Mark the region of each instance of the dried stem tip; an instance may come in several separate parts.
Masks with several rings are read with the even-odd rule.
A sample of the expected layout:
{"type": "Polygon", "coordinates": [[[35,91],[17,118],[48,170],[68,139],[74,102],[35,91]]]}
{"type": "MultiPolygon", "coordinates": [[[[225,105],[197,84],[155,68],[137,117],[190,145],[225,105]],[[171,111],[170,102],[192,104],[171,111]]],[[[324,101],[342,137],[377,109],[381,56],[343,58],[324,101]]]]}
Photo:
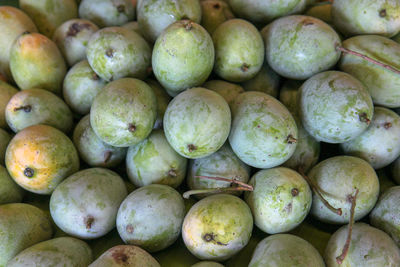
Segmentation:
{"type": "Polygon", "coordinates": [[[203,176],[193,176],[196,178],[204,179],[208,179],[220,181],[230,182],[232,184],[236,184],[243,187],[248,189],[248,191],[252,191],[254,190],[253,186],[250,185],[237,180],[238,179],[232,178],[227,178],[221,177],[203,176]]]}
{"type": "Polygon", "coordinates": [[[287,142],[288,144],[292,144],[297,142],[297,139],[293,137],[294,136],[290,134],[290,135],[287,136],[287,142]]]}
{"type": "Polygon", "coordinates": [[[367,114],[365,113],[363,113],[359,115],[359,120],[362,122],[368,123],[366,124],[369,125],[371,121],[367,116],[367,114]]]}

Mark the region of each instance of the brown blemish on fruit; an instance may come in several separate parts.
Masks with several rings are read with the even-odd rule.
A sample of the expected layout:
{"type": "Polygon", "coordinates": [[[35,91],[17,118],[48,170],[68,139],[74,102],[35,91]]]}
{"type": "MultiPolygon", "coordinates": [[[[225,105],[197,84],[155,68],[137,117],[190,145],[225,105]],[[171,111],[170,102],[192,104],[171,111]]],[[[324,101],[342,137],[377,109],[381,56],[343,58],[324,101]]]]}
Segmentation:
{"type": "Polygon", "coordinates": [[[250,67],[251,66],[246,63],[243,63],[241,67],[240,68],[242,72],[247,72],[250,67]]]}
{"type": "Polygon", "coordinates": [[[170,169],[168,172],[168,176],[173,177],[177,177],[177,174],[175,170],[174,169],[170,169]]]}
{"type": "Polygon", "coordinates": [[[94,221],[94,217],[90,215],[88,215],[88,216],[84,218],[84,224],[86,225],[86,229],[91,229],[92,226],[94,221]]]}
{"type": "Polygon", "coordinates": [[[80,23],[73,23],[69,28],[66,35],[68,37],[73,37],[77,35],[78,33],[84,29],[90,29],[90,25],[86,23],[78,24],[80,23]]]}
{"type": "Polygon", "coordinates": [[[185,24],[185,29],[189,31],[193,28],[193,25],[191,21],[189,21],[185,22],[184,26],[185,24]]]}
{"type": "Polygon", "coordinates": [[[288,138],[286,139],[288,144],[292,144],[297,142],[297,139],[293,137],[294,136],[290,134],[286,137],[288,138]]]}
{"type": "Polygon", "coordinates": [[[29,178],[32,178],[34,175],[34,170],[28,167],[26,169],[25,167],[24,174],[25,176],[29,178]]]}
{"type": "Polygon", "coordinates": [[[381,18],[386,17],[387,14],[386,9],[383,9],[379,11],[379,15],[381,18]]]}
{"type": "Polygon", "coordinates": [[[292,196],[294,197],[298,195],[299,194],[299,190],[297,188],[293,188],[291,191],[292,196]]]}
{"type": "Polygon", "coordinates": [[[196,150],[197,148],[194,144],[190,144],[186,147],[188,147],[188,150],[190,153],[196,150]]]}
{"type": "Polygon", "coordinates": [[[388,122],[384,123],[384,128],[387,129],[391,128],[392,127],[392,123],[391,122],[388,122]]]}
{"type": "Polygon", "coordinates": [[[114,50],[112,48],[108,48],[106,51],[106,53],[105,53],[107,57],[112,58],[114,55],[114,50]]]}
{"type": "Polygon", "coordinates": [[[125,253],[123,248],[117,248],[112,252],[111,256],[115,261],[115,263],[122,264],[127,263],[128,261],[128,257],[125,253]]]}
{"type": "Polygon", "coordinates": [[[207,234],[203,235],[203,240],[206,242],[210,242],[215,241],[215,243],[219,245],[225,246],[228,245],[221,242],[215,240],[215,235],[212,233],[205,233],[207,234]]]}
{"type": "Polygon", "coordinates": [[[364,112],[365,113],[361,113],[359,116],[359,120],[362,122],[368,123],[366,124],[369,125],[371,121],[370,120],[367,116],[368,115],[364,112]]]}
{"type": "Polygon", "coordinates": [[[134,228],[131,224],[130,224],[129,223],[126,227],[126,231],[131,234],[132,232],[133,234],[134,228]]]}
{"type": "Polygon", "coordinates": [[[23,106],[14,108],[14,112],[21,110],[23,110],[25,112],[29,113],[31,111],[32,107],[29,105],[25,105],[27,106],[23,106]]]}
{"type": "Polygon", "coordinates": [[[134,124],[130,123],[128,126],[128,131],[131,132],[135,132],[136,130],[136,126],[134,124]]]}

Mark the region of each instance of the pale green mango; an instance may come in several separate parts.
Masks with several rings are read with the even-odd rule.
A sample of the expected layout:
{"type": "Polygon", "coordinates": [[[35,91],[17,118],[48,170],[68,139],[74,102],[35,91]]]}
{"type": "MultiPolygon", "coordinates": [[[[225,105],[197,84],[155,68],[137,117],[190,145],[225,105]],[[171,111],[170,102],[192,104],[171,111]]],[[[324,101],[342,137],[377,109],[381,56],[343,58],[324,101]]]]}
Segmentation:
{"type": "Polygon", "coordinates": [[[12,86],[7,83],[0,80],[0,128],[8,128],[8,125],[6,121],[5,115],[6,107],[9,101],[12,97],[14,94],[18,93],[18,89],[12,86]]]}
{"type": "Polygon", "coordinates": [[[142,36],[143,36],[143,34],[140,30],[140,29],[139,25],[137,21],[133,21],[129,22],[121,26],[122,27],[132,31],[142,36]]]}
{"type": "Polygon", "coordinates": [[[146,80],[147,84],[152,88],[155,94],[157,101],[157,118],[153,128],[156,129],[162,129],[163,127],[163,118],[168,105],[171,99],[171,98],[163,87],[155,80],[147,79],[149,80],[146,80]]]}
{"type": "Polygon", "coordinates": [[[278,95],[280,85],[281,81],[281,77],[276,73],[268,66],[267,62],[264,62],[263,66],[262,67],[255,77],[241,84],[243,87],[245,91],[258,91],[263,92],[272,96],[276,98],[278,95]]]}
{"type": "Polygon", "coordinates": [[[327,1],[326,2],[318,3],[311,6],[305,13],[305,15],[314,17],[319,19],[325,22],[330,25],[334,24],[333,23],[331,11],[332,9],[332,3],[327,1]]]}
{"type": "Polygon", "coordinates": [[[221,80],[210,80],[203,84],[203,87],[214,91],[224,97],[224,98],[231,108],[235,99],[240,93],[244,92],[244,91],[243,87],[237,84],[232,83],[221,80]]]}
{"type": "Polygon", "coordinates": [[[202,13],[201,24],[211,35],[219,25],[228,20],[235,18],[235,15],[233,14],[231,9],[227,3],[223,1],[219,0],[206,0],[200,2],[202,9],[202,13]]]}
{"type": "Polygon", "coordinates": [[[24,194],[24,192],[21,187],[20,187],[16,184],[8,173],[6,168],[1,165],[0,166],[0,205],[10,203],[18,203],[22,201],[24,194]]]}

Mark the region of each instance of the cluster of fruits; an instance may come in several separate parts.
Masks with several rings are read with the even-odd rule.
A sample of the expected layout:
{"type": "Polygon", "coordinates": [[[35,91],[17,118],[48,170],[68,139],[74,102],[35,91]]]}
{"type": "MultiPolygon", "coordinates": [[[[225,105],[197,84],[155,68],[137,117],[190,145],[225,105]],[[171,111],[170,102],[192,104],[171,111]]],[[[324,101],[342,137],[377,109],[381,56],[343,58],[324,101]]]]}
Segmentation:
{"type": "Polygon", "coordinates": [[[174,267],[363,266],[400,266],[400,185],[400,134],[400,0],[336,0],[324,2],[312,0],[21,0],[6,2],[15,6],[0,6],[0,266],[101,266],[174,267]]]}

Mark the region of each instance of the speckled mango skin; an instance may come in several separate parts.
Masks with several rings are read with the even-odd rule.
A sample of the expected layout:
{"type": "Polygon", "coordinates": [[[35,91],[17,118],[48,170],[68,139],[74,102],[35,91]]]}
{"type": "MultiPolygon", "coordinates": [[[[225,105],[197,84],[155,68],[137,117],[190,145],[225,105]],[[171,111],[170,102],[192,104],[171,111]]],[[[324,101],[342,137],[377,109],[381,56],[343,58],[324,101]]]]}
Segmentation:
{"type": "Polygon", "coordinates": [[[306,4],[306,0],[282,0],[278,1],[272,0],[249,0],[245,1],[241,0],[229,0],[228,2],[233,11],[240,17],[244,18],[255,23],[265,24],[269,22],[278,17],[284,16],[290,14],[296,10],[301,11],[305,9],[306,4]]]}
{"type": "Polygon", "coordinates": [[[126,158],[127,148],[114,147],[103,142],[95,133],[90,125],[90,115],[86,115],[86,116],[82,118],[80,122],[77,124],[73,134],[73,140],[74,144],[77,149],[82,160],[84,160],[89,166],[96,167],[103,167],[108,168],[117,166],[120,163],[126,158]]]}
{"type": "Polygon", "coordinates": [[[353,139],[360,135],[368,128],[369,124],[366,120],[372,120],[373,112],[373,104],[370,96],[365,86],[358,80],[347,73],[336,71],[326,71],[313,76],[304,83],[299,90],[298,95],[298,104],[300,112],[301,121],[307,132],[317,140],[329,143],[342,143],[353,139]]]}
{"type": "Polygon", "coordinates": [[[155,123],[153,129],[162,129],[163,127],[163,118],[168,105],[171,99],[171,98],[166,91],[156,80],[149,79],[145,81],[153,90],[155,94],[157,101],[157,118],[155,123]]]}
{"type": "Polygon", "coordinates": [[[198,263],[197,263],[191,266],[192,267],[223,267],[225,266],[221,264],[216,262],[207,261],[203,261],[198,263]]]}
{"type": "Polygon", "coordinates": [[[0,51],[0,74],[4,75],[8,80],[12,80],[12,76],[9,68],[9,64],[10,50],[13,43],[16,38],[21,34],[26,31],[33,32],[37,32],[37,29],[30,17],[29,17],[20,9],[8,6],[0,6],[0,47],[3,47],[0,51]]]}
{"type": "Polygon", "coordinates": [[[176,241],[181,231],[181,227],[185,213],[185,208],[182,196],[174,189],[166,185],[154,184],[142,187],[132,192],[122,203],[119,209],[116,222],[118,232],[125,243],[139,246],[150,252],[156,252],[168,247],[176,241]]]}
{"type": "Polygon", "coordinates": [[[63,181],[55,190],[52,195],[50,201],[50,212],[54,221],[63,231],[72,236],[83,239],[92,239],[100,237],[106,234],[115,227],[115,220],[119,206],[127,195],[126,187],[121,177],[114,172],[107,169],[99,168],[91,168],[77,172],[63,181]],[[87,225],[90,218],[91,222],[87,225]]]}
{"type": "Polygon", "coordinates": [[[232,83],[224,81],[225,80],[210,80],[203,84],[204,88],[215,91],[223,97],[232,109],[232,106],[235,99],[239,94],[244,92],[244,91],[243,87],[237,84],[232,83]]]}
{"type": "Polygon", "coordinates": [[[196,203],[190,210],[185,218],[182,229],[182,236],[186,246],[193,255],[202,260],[222,261],[228,259],[237,253],[246,246],[250,239],[253,227],[253,218],[250,209],[244,201],[237,197],[227,194],[217,194],[205,198],[196,203]]]}
{"type": "Polygon", "coordinates": [[[57,185],[66,177],[79,170],[79,159],[78,154],[71,140],[64,134],[60,131],[50,126],[44,125],[35,125],[26,128],[15,135],[7,147],[5,161],[8,172],[15,182],[26,190],[39,194],[51,194],[57,185]],[[24,174],[26,168],[30,168],[33,172],[33,176],[30,178],[24,174]]]}
{"type": "Polygon", "coordinates": [[[43,211],[31,205],[22,203],[15,203],[11,204],[0,205],[0,267],[6,267],[7,262],[22,250],[42,241],[50,239],[52,235],[52,229],[50,221],[43,211]]]}
{"type": "Polygon", "coordinates": [[[82,0],[79,6],[79,17],[89,20],[93,22],[101,28],[115,26],[120,26],[130,21],[135,20],[135,16],[136,6],[133,4],[137,1],[129,0],[82,0]]]}
{"type": "Polygon", "coordinates": [[[12,97],[14,94],[18,93],[18,89],[12,86],[7,83],[0,80],[0,128],[2,128],[7,129],[8,127],[5,116],[6,107],[9,101],[12,97]]]}
{"type": "Polygon", "coordinates": [[[236,155],[244,162],[252,167],[261,168],[271,168],[281,164],[291,157],[296,148],[297,144],[292,142],[287,142],[290,135],[297,140],[298,136],[298,130],[294,119],[286,107],[273,97],[262,92],[250,91],[239,95],[234,102],[232,112],[233,116],[232,127],[229,137],[229,141],[232,148],[236,155]]]}
{"type": "Polygon", "coordinates": [[[66,21],[78,17],[78,8],[76,2],[72,0],[19,0],[19,7],[30,16],[38,28],[39,32],[51,39],[56,28],[66,21]]]}
{"type": "Polygon", "coordinates": [[[166,0],[162,1],[152,0],[141,0],[138,4],[138,23],[141,30],[146,39],[153,44],[163,31],[170,25],[180,20],[187,19],[199,24],[203,16],[200,4],[198,0],[166,0]]]}
{"type": "Polygon", "coordinates": [[[106,82],[97,75],[90,66],[87,60],[83,60],[72,67],[68,72],[65,77],[63,84],[63,95],[66,102],[71,109],[78,114],[85,115],[89,113],[93,101],[95,97],[106,84],[106,82]]]}
{"type": "Polygon", "coordinates": [[[269,67],[265,60],[263,65],[259,72],[251,79],[241,84],[245,91],[258,91],[263,92],[277,98],[282,78],[274,71],[269,67]]]}
{"type": "Polygon", "coordinates": [[[219,25],[230,19],[236,18],[234,14],[233,14],[231,9],[227,3],[223,1],[219,0],[205,0],[200,2],[202,9],[202,13],[201,24],[211,35],[219,25]]]}
{"type": "MultiPolygon", "coordinates": [[[[247,183],[250,177],[251,168],[241,161],[234,153],[228,142],[227,142],[216,152],[206,157],[192,160],[189,161],[189,166],[186,180],[189,187],[191,190],[214,188],[222,188],[231,187],[231,182],[220,181],[209,179],[196,178],[195,176],[202,176],[221,177],[229,179],[235,179],[244,183],[247,183]]],[[[208,194],[195,195],[202,198],[203,197],[208,196],[208,194]]],[[[237,191],[231,193],[238,195],[242,193],[237,191]]]]}
{"type": "Polygon", "coordinates": [[[126,266],[135,267],[160,267],[160,264],[148,253],[144,250],[139,247],[135,246],[124,245],[120,245],[109,249],[104,253],[96,260],[91,264],[90,263],[89,267],[122,267],[126,266]],[[126,261],[123,261],[124,258],[126,258],[126,261]]]}
{"type": "Polygon", "coordinates": [[[313,246],[305,240],[299,237],[289,234],[276,234],[263,239],[257,246],[253,254],[252,260],[248,266],[251,267],[266,267],[285,266],[300,267],[304,266],[325,267],[325,264],[321,256],[313,246]]]}
{"type": "MultiPolygon", "coordinates": [[[[339,69],[350,74],[361,81],[367,88],[373,100],[374,104],[390,108],[400,107],[400,93],[398,89],[400,85],[400,78],[398,74],[374,64],[370,63],[359,57],[348,54],[343,54],[338,65],[339,69]]],[[[374,35],[363,35],[350,38],[343,42],[343,47],[367,56],[380,62],[386,64],[400,70],[400,44],[392,40],[385,37],[374,35]]]]}
{"type": "Polygon", "coordinates": [[[374,169],[379,169],[385,167],[394,161],[398,157],[400,156],[400,116],[393,111],[382,107],[375,107],[374,111],[374,115],[370,125],[367,130],[360,135],[348,142],[340,144],[340,146],[345,153],[352,156],[356,156],[362,158],[371,164],[374,169]]]}
{"type": "Polygon", "coordinates": [[[93,70],[103,79],[107,81],[111,81],[126,77],[129,77],[143,79],[147,76],[149,67],[151,63],[151,50],[149,45],[139,34],[122,27],[108,27],[100,30],[93,34],[90,39],[87,46],[86,53],[88,61],[93,70]]]}
{"type": "Polygon", "coordinates": [[[351,240],[348,254],[340,266],[336,261],[336,257],[340,255],[347,238],[347,225],[342,227],[334,233],[329,241],[324,255],[324,259],[327,267],[373,267],[377,266],[394,267],[399,265],[400,259],[400,251],[395,242],[384,232],[365,223],[356,223],[353,227],[351,240]]]}
{"type": "Polygon", "coordinates": [[[323,196],[333,207],[342,209],[342,215],[340,216],[327,208],[322,202],[318,196],[314,193],[311,211],[312,215],[319,220],[327,223],[336,224],[349,223],[351,204],[348,200],[348,196],[354,196],[356,188],[360,190],[357,196],[354,218],[356,221],[362,218],[372,210],[378,199],[379,191],[379,183],[378,178],[373,168],[365,161],[356,157],[346,156],[337,156],[325,160],[314,166],[308,174],[308,177],[314,181],[323,196]]]}
{"type": "Polygon", "coordinates": [[[72,66],[82,60],[86,60],[86,48],[89,40],[92,34],[99,30],[98,26],[92,22],[88,20],[82,19],[72,19],[65,22],[56,29],[52,38],[59,48],[69,66],[72,66]]]}
{"type": "Polygon", "coordinates": [[[33,125],[42,124],[48,125],[67,133],[71,131],[73,126],[73,114],[65,102],[61,98],[46,90],[35,88],[21,91],[14,95],[10,100],[6,107],[6,120],[9,126],[14,132],[18,132],[25,128],[33,125]],[[22,108],[24,107],[30,107],[29,110],[22,108]]]}
{"type": "Polygon", "coordinates": [[[133,184],[139,187],[151,184],[164,184],[176,188],[180,185],[185,178],[186,175],[187,159],[177,153],[169,144],[162,130],[155,130],[144,140],[138,144],[129,148],[126,160],[126,165],[128,176],[133,184]]]}
{"type": "Polygon", "coordinates": [[[321,20],[309,16],[293,15],[278,19],[271,23],[264,34],[264,38],[266,50],[266,59],[270,67],[280,75],[290,79],[303,80],[308,78],[318,73],[329,69],[335,65],[340,57],[340,51],[336,50],[336,46],[342,43],[337,33],[327,24],[321,20]]]}
{"type": "Polygon", "coordinates": [[[370,219],[371,225],[384,231],[391,236],[398,246],[400,245],[400,209],[398,205],[400,198],[400,186],[394,186],[387,189],[380,197],[376,205],[370,214],[370,219]]]}
{"type": "Polygon", "coordinates": [[[303,221],[310,211],[312,200],[312,192],[307,183],[298,173],[290,169],[281,167],[258,171],[248,183],[254,187],[254,191],[245,193],[245,200],[251,209],[254,217],[255,224],[263,231],[269,234],[275,234],[289,231],[295,228],[303,221]],[[297,190],[297,195],[293,195],[293,190],[297,190]]]}
{"type": "Polygon", "coordinates": [[[205,82],[213,69],[214,63],[214,56],[215,54],[213,41],[210,35],[203,27],[196,23],[188,20],[181,20],[172,24],[165,29],[157,39],[154,45],[152,56],[152,66],[154,74],[162,86],[173,93],[178,93],[188,88],[199,86],[205,82]]]}
{"type": "Polygon", "coordinates": [[[265,50],[263,41],[260,33],[254,25],[242,19],[231,19],[219,25],[215,30],[212,35],[215,48],[215,59],[214,72],[223,79],[232,82],[243,82],[249,80],[255,76],[260,70],[264,61],[265,50]]]}
{"type": "Polygon", "coordinates": [[[39,266],[60,267],[64,266],[87,267],[92,261],[92,253],[90,247],[83,241],[70,237],[61,237],[41,242],[26,249],[21,252],[8,262],[8,267],[31,266],[39,266]]]}
{"type": "Polygon", "coordinates": [[[199,158],[207,156],[217,151],[224,144],[228,137],[231,125],[231,114],[229,106],[221,95],[213,91],[200,87],[189,89],[181,93],[172,100],[168,106],[164,116],[164,129],[166,137],[171,146],[180,154],[187,158],[199,158]]]}
{"type": "Polygon", "coordinates": [[[7,132],[4,130],[0,128],[0,164],[4,164],[5,154],[7,147],[11,139],[11,135],[7,132]]]}
{"type": "Polygon", "coordinates": [[[57,94],[61,94],[63,80],[66,73],[66,65],[62,56],[58,48],[55,43],[45,36],[38,33],[28,33],[19,36],[14,43],[10,52],[10,69],[13,77],[18,87],[22,90],[33,88],[39,88],[47,90],[57,94]]]}
{"type": "Polygon", "coordinates": [[[358,0],[335,0],[332,5],[332,20],[334,24],[338,29],[341,32],[346,36],[373,34],[381,35],[391,37],[397,34],[400,30],[400,3],[395,0],[378,1],[358,0]]]}
{"type": "Polygon", "coordinates": [[[6,168],[1,165],[0,166],[0,205],[10,203],[17,203],[21,202],[24,194],[24,192],[21,187],[18,186],[12,179],[8,173],[6,169],[6,168]]]}
{"type": "Polygon", "coordinates": [[[95,98],[92,105],[90,115],[90,123],[97,136],[104,142],[110,145],[118,147],[126,147],[138,144],[148,136],[152,130],[157,116],[157,106],[156,97],[151,87],[144,82],[137,79],[129,78],[123,78],[107,84],[95,98]],[[129,128],[134,127],[133,131],[129,128]]]}

